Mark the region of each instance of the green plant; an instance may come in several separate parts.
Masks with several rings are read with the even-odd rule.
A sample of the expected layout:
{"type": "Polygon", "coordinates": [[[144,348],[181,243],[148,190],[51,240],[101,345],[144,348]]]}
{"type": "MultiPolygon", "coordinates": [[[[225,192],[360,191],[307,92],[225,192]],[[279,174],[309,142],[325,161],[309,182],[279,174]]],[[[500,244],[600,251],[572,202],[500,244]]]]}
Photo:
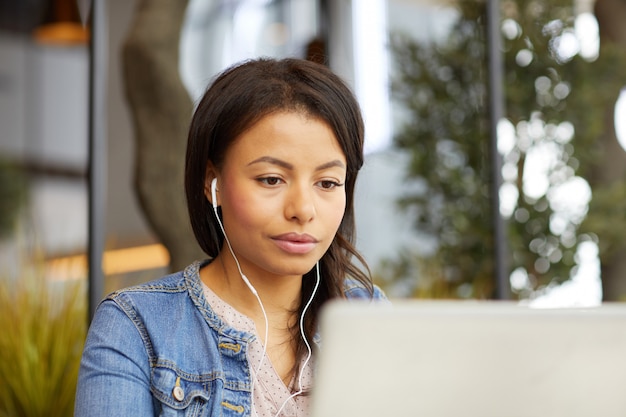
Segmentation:
{"type": "MultiPolygon", "coordinates": [[[[600,168],[606,164],[606,116],[626,80],[621,70],[626,60],[623,49],[605,44],[597,57],[587,57],[558,47],[574,36],[577,21],[572,2],[567,0],[551,0],[547,3],[533,0],[501,1],[501,28],[505,107],[500,126],[508,129],[498,146],[504,164],[500,172],[504,183],[500,189],[500,210],[506,222],[506,262],[509,272],[521,270],[527,279],[512,286],[514,297],[529,298],[549,287],[566,281],[576,274],[579,267],[577,256],[578,245],[590,241],[599,242],[601,260],[606,266],[608,256],[622,250],[624,178],[606,181],[600,168]],[[579,207],[561,198],[583,183],[594,192],[579,207]],[[531,188],[532,179],[543,181],[531,188]]],[[[411,155],[405,178],[412,187],[399,201],[399,206],[412,216],[414,228],[434,243],[434,248],[427,254],[406,252],[383,265],[381,274],[387,274],[391,285],[409,287],[403,294],[432,297],[490,298],[494,296],[494,246],[490,186],[488,90],[486,27],[486,3],[479,0],[456,3],[457,19],[447,37],[426,44],[399,32],[392,39],[391,45],[397,72],[394,82],[394,96],[406,114],[406,121],[396,134],[395,146],[411,155]],[[409,284],[417,276],[418,284],[409,284]]]]}
{"type": "Polygon", "coordinates": [[[51,281],[45,278],[43,262],[36,262],[34,267],[22,266],[19,278],[9,276],[5,272],[0,278],[0,380],[2,384],[0,391],[0,417],[72,416],[78,370],[86,331],[86,306],[83,281],[51,281]]]}
{"type": "Polygon", "coordinates": [[[0,238],[4,237],[12,232],[15,226],[20,211],[27,201],[27,195],[28,185],[25,174],[19,168],[0,157],[0,238]]]}

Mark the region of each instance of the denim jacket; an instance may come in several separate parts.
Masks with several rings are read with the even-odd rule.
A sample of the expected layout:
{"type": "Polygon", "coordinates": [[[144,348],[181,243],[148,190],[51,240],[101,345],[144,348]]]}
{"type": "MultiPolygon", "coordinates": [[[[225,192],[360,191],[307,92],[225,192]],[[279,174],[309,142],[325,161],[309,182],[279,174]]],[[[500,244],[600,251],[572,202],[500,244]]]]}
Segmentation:
{"type": "MultiPolygon", "coordinates": [[[[108,296],[99,306],[89,329],[81,363],[76,396],[75,417],[148,416],[249,416],[251,412],[251,377],[247,354],[249,343],[257,336],[229,327],[212,311],[203,294],[199,271],[203,264],[196,262],[182,271],[148,283],[116,292],[108,296]]],[[[356,282],[347,280],[345,291],[346,298],[370,298],[370,293],[356,282]]],[[[373,299],[385,299],[384,295],[376,286],[373,299]]]]}

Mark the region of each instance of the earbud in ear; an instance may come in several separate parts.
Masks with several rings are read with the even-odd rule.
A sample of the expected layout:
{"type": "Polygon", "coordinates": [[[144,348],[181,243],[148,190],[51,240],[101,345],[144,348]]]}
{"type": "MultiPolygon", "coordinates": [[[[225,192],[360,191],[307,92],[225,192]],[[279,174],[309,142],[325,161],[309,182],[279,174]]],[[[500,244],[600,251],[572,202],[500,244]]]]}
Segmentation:
{"type": "Polygon", "coordinates": [[[216,210],[217,208],[217,199],[216,195],[217,187],[217,178],[213,178],[212,182],[211,183],[211,197],[213,209],[216,210]]]}

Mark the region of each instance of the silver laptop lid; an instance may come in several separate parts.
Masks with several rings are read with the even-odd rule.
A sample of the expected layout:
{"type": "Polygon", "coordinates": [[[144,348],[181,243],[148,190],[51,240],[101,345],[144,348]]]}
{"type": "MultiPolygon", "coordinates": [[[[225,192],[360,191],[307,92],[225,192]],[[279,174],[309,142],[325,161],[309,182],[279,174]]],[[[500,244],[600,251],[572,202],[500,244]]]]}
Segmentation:
{"type": "Polygon", "coordinates": [[[476,417],[555,417],[626,416],[626,306],[619,304],[587,309],[531,309],[510,303],[490,302],[394,301],[393,306],[347,301],[332,301],[323,311],[320,324],[322,343],[313,395],[312,417],[378,417],[383,416],[476,417]]]}

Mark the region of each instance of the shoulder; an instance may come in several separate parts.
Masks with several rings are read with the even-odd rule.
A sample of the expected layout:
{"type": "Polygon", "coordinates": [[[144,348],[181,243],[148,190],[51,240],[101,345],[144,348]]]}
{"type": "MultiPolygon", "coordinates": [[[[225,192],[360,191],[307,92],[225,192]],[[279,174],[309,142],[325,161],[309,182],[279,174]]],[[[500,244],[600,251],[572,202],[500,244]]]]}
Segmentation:
{"type": "Polygon", "coordinates": [[[184,282],[184,271],[178,271],[150,281],[129,287],[120,289],[113,292],[106,297],[109,299],[114,299],[119,297],[122,295],[127,295],[135,293],[157,292],[176,292],[185,287],[184,282]]]}
{"type": "Polygon", "coordinates": [[[118,335],[121,340],[131,333],[139,335],[148,352],[148,356],[154,359],[155,355],[154,347],[163,352],[170,352],[172,357],[177,357],[175,352],[181,349],[179,344],[189,342],[189,338],[207,331],[207,325],[216,330],[224,326],[212,311],[203,295],[202,285],[198,275],[198,263],[194,263],[182,271],[174,273],[153,281],[115,291],[105,298],[99,306],[94,317],[103,328],[116,327],[123,328],[118,335]]]}
{"type": "Polygon", "coordinates": [[[199,275],[200,269],[207,261],[196,261],[188,266],[183,270],[177,271],[157,279],[126,288],[120,289],[108,295],[106,299],[118,299],[122,297],[152,293],[170,293],[185,292],[192,288],[201,287],[199,275]]]}
{"type": "Polygon", "coordinates": [[[103,300],[103,304],[111,303],[116,305],[128,315],[133,316],[141,312],[158,315],[167,311],[176,310],[181,311],[182,305],[193,304],[201,291],[198,274],[200,263],[196,262],[190,265],[184,270],[176,272],[148,282],[118,290],[110,294],[103,300]]]}
{"type": "Polygon", "coordinates": [[[362,283],[354,279],[346,279],[344,282],[344,288],[343,290],[345,298],[350,299],[362,299],[383,300],[387,300],[386,296],[382,289],[376,285],[373,285],[373,293],[362,283]]]}

